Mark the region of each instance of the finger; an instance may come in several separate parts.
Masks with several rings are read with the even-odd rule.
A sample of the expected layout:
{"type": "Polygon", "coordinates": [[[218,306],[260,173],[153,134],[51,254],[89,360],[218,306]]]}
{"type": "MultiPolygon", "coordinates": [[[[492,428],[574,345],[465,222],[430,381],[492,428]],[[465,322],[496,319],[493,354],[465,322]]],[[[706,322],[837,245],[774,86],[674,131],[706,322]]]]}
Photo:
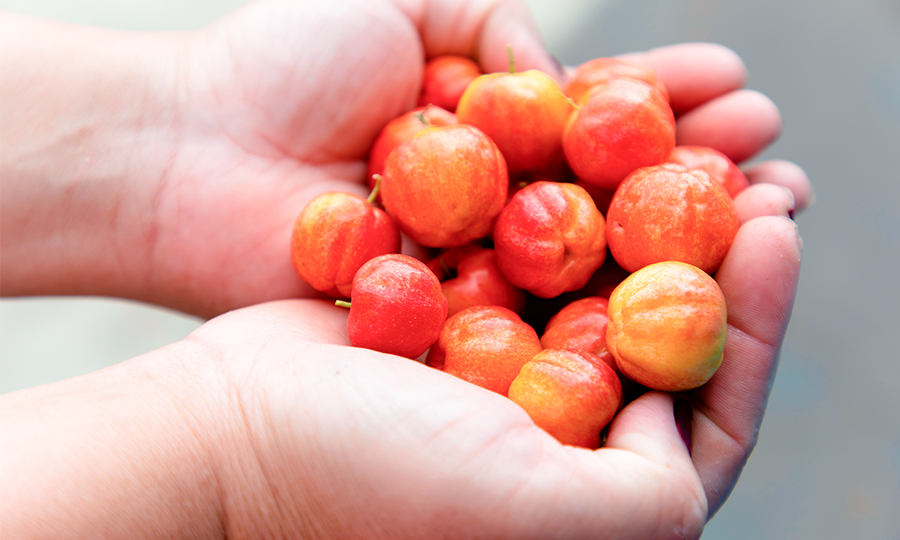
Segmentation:
{"type": "Polygon", "coordinates": [[[790,316],[796,291],[800,265],[801,242],[794,222],[784,217],[761,217],[748,222],[741,227],[725,260],[715,276],[726,298],[729,324],[723,363],[711,380],[690,395],[694,410],[692,436],[693,460],[706,491],[711,517],[728,496],[755,444],[776,368],[780,348],[790,316]]]}
{"type": "Polygon", "coordinates": [[[712,147],[724,153],[735,163],[740,163],[759,153],[776,139],[780,135],[782,123],[779,111],[773,102],[763,94],[750,90],[738,90],[718,97],[686,113],[677,120],[676,137],[676,145],[695,145],[712,147]]]}
{"type": "Polygon", "coordinates": [[[518,0],[491,0],[483,2],[449,2],[438,0],[395,0],[396,5],[402,9],[418,28],[428,58],[443,54],[456,54],[477,58],[484,72],[497,72],[509,70],[508,46],[513,48],[517,70],[538,69],[552,75],[561,81],[563,76],[561,69],[546,51],[538,29],[526,5],[518,0]]]}
{"type": "Polygon", "coordinates": [[[657,75],[665,85],[670,95],[670,104],[676,114],[690,110],[712,99],[743,87],[747,78],[746,68],[738,55],[732,50],[721,45],[709,43],[686,43],[653,49],[649,51],[624,55],[621,58],[645,64],[653,68],[657,75]]]}
{"type": "Polygon", "coordinates": [[[793,194],[795,206],[793,212],[798,213],[810,207],[815,202],[815,195],[812,185],[803,169],[794,163],[783,160],[770,160],[747,168],[744,172],[750,184],[760,184],[764,183],[782,186],[789,189],[793,194]]]}
{"type": "Polygon", "coordinates": [[[734,201],[740,221],[743,224],[755,218],[765,216],[779,216],[792,218],[795,205],[793,193],[789,189],[773,184],[756,184],[746,188],[735,196],[734,201]]]}

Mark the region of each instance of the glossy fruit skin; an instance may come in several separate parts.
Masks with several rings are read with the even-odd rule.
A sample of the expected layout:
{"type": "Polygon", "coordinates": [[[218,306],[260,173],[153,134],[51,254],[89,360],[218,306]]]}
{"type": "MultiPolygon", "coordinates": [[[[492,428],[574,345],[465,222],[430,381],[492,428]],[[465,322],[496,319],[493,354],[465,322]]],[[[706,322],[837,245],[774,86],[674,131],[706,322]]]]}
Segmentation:
{"type": "Polygon", "coordinates": [[[341,192],[329,192],[318,195],[301,211],[293,227],[290,252],[293,265],[299,276],[314,288],[336,298],[349,298],[353,279],[358,269],[369,260],[380,255],[399,252],[401,240],[397,224],[383,211],[374,207],[364,198],[354,194],[341,192]]]}
{"type": "Polygon", "coordinates": [[[720,182],[729,194],[733,198],[749,185],[749,181],[739,167],[729,158],[721,152],[709,147],[687,146],[676,146],[665,161],[671,163],[680,164],[690,169],[694,168],[706,171],[712,179],[720,182]]]}
{"type": "Polygon", "coordinates": [[[609,57],[603,57],[590,60],[578,66],[572,74],[565,87],[565,94],[576,102],[580,100],[588,90],[617,78],[629,78],[638,80],[649,84],[658,90],[668,102],[668,92],[665,86],[650,66],[609,57]]]}
{"type": "Polygon", "coordinates": [[[556,438],[560,443],[594,449],[600,445],[600,431],[612,420],[622,403],[622,386],[616,373],[596,355],[583,351],[550,348],[542,351],[524,365],[509,389],[509,398],[523,408],[537,425],[556,438]]]}
{"type": "Polygon", "coordinates": [[[727,311],[724,296],[715,280],[699,268],[681,262],[667,261],[648,266],[634,273],[619,285],[610,297],[608,315],[607,344],[616,359],[620,372],[630,379],[650,388],[673,392],[689,390],[703,385],[711,378],[722,362],[727,331],[727,311]]]}
{"type": "Polygon", "coordinates": [[[480,67],[471,58],[455,55],[442,55],[427,60],[424,68],[422,86],[418,101],[420,107],[430,104],[440,107],[451,112],[455,112],[461,96],[470,83],[482,74],[480,67]]]}
{"type": "Polygon", "coordinates": [[[390,254],[374,258],[361,267],[354,278],[347,327],[351,345],[415,359],[424,353],[437,339],[447,315],[447,301],[442,292],[440,282],[425,264],[412,257],[400,254],[390,254]]]}
{"type": "Polygon", "coordinates": [[[457,115],[461,123],[473,125],[485,132],[500,148],[511,172],[528,171],[538,171],[549,168],[557,161],[562,151],[562,134],[569,116],[573,109],[555,80],[545,73],[535,70],[516,73],[494,73],[482,75],[471,83],[462,96],[457,109],[457,115]]]}
{"type": "Polygon", "coordinates": [[[469,254],[460,261],[456,268],[457,276],[441,283],[443,291],[448,300],[448,316],[451,316],[469,307],[480,305],[492,305],[504,307],[521,315],[525,306],[525,295],[522,290],[512,285],[497,265],[494,250],[482,249],[469,254]]]}
{"type": "Polygon", "coordinates": [[[367,182],[370,189],[375,187],[374,174],[383,174],[385,161],[392,150],[401,144],[409,140],[418,133],[430,125],[435,126],[454,125],[459,123],[455,114],[438,106],[427,107],[419,107],[392,120],[382,129],[370,150],[367,168],[367,182]],[[423,123],[417,114],[422,114],[428,124],[423,123]]]}
{"type": "Polygon", "coordinates": [[[498,265],[513,285],[527,290],[537,296],[548,298],[583,287],[602,264],[606,256],[605,220],[586,191],[577,185],[551,182],[536,182],[519,191],[501,213],[493,232],[498,265]]]}
{"type": "Polygon", "coordinates": [[[590,89],[579,103],[581,109],[571,115],[563,135],[563,146],[566,157],[573,171],[579,179],[605,189],[615,189],[627,175],[636,169],[661,163],[667,158],[675,144],[675,119],[671,108],[662,94],[652,86],[637,80],[626,78],[620,78],[590,89]]]}
{"type": "Polygon", "coordinates": [[[606,344],[606,336],[608,320],[608,299],[593,296],[576,300],[568,304],[553,316],[547,324],[541,339],[541,343],[544,349],[569,349],[585,351],[595,355],[617,372],[617,367],[615,359],[606,344]]]}
{"type": "Polygon", "coordinates": [[[708,173],[674,164],[664,164],[637,170],[626,179],[615,193],[607,215],[607,237],[612,255],[622,268],[632,272],[652,263],[671,260],[689,263],[711,274],[717,269],[726,255],[740,226],[736,209],[731,198],[720,183],[711,180],[708,173]]]}
{"type": "Polygon", "coordinates": [[[534,329],[511,310],[497,306],[472,306],[448,318],[441,331],[438,340],[429,352],[426,361],[428,365],[494,392],[506,396],[510,385],[526,362],[532,359],[541,349],[540,341],[534,329]]]}
{"type": "Polygon", "coordinates": [[[401,230],[413,240],[427,247],[457,247],[490,234],[497,216],[505,204],[508,187],[508,173],[504,159],[498,148],[483,132],[468,124],[427,128],[391,152],[386,162],[380,196],[386,211],[397,221],[401,230]]]}

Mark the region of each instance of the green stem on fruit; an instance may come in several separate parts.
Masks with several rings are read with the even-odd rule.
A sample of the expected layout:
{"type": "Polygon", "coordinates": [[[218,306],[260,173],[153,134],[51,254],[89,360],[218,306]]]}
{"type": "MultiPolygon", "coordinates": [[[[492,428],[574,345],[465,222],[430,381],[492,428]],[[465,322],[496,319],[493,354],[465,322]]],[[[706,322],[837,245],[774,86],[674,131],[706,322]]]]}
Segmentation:
{"type": "Polygon", "coordinates": [[[440,264],[445,276],[448,277],[452,274],[453,270],[448,266],[442,257],[439,260],[440,264]]]}
{"type": "Polygon", "coordinates": [[[431,127],[431,124],[425,116],[425,114],[428,110],[431,105],[429,102],[422,111],[412,114],[418,119],[427,127],[431,127]]]}
{"type": "Polygon", "coordinates": [[[577,111],[581,112],[581,106],[576,103],[572,98],[563,94],[568,103],[577,111]]]}
{"type": "Polygon", "coordinates": [[[506,46],[509,59],[509,74],[515,74],[516,70],[515,65],[515,59],[513,51],[512,46],[508,44],[506,46]]]}
{"type": "Polygon", "coordinates": [[[377,196],[380,191],[382,179],[383,177],[379,174],[374,174],[373,178],[375,181],[375,185],[367,198],[368,204],[373,205],[375,200],[377,196]]]}
{"type": "Polygon", "coordinates": [[[349,302],[342,300],[335,300],[335,305],[339,307],[348,308],[348,310],[351,306],[351,302],[349,302]]]}

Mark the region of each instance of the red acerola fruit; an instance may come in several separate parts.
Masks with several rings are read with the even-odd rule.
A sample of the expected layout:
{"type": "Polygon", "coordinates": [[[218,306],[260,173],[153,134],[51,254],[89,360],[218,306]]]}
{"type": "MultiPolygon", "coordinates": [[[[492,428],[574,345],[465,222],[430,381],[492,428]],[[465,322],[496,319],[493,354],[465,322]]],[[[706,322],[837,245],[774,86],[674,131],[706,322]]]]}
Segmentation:
{"type": "Polygon", "coordinates": [[[374,258],[361,267],[354,278],[347,327],[351,345],[415,359],[421,355],[437,340],[442,326],[447,317],[448,303],[442,292],[439,280],[424,263],[412,257],[400,254],[390,254],[374,258]]]}
{"type": "Polygon", "coordinates": [[[443,55],[429,59],[426,63],[424,68],[421,93],[418,99],[418,106],[424,106],[430,104],[440,107],[454,113],[461,96],[469,84],[483,73],[478,64],[469,58],[456,55],[443,55]]]}
{"type": "Polygon", "coordinates": [[[536,182],[519,191],[501,213],[493,233],[498,265],[513,285],[525,289],[539,297],[548,298],[583,287],[602,264],[606,256],[605,221],[588,193],[578,185],[549,182],[536,182]]]}
{"type": "Polygon", "coordinates": [[[663,95],[654,87],[634,79],[620,78],[590,89],[579,103],[580,109],[572,114],[563,134],[563,146],[566,157],[573,171],[579,179],[606,189],[615,189],[628,174],[639,168],[663,163],[675,145],[675,119],[671,108],[663,95]]]}

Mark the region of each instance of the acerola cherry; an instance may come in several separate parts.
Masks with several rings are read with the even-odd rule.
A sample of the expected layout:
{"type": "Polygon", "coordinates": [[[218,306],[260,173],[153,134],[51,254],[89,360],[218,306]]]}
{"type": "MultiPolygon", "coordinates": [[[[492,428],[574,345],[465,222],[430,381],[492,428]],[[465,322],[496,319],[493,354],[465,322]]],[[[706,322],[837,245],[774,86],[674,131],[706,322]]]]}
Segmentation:
{"type": "Polygon", "coordinates": [[[727,313],[725,299],[716,281],[701,269],[681,262],[667,261],[647,266],[634,273],[619,285],[610,297],[608,314],[607,345],[616,359],[620,372],[632,380],[653,389],[675,392],[688,390],[703,385],[711,378],[722,362],[727,329],[727,313]]]}
{"type": "Polygon", "coordinates": [[[452,113],[438,106],[431,106],[418,108],[402,115],[389,122],[381,131],[370,149],[367,172],[367,179],[370,189],[375,187],[374,175],[383,175],[385,161],[392,150],[427,127],[432,126],[454,125],[458,123],[457,117],[452,113]]]}
{"type": "Polygon", "coordinates": [[[720,183],[711,180],[707,172],[697,169],[689,169],[673,163],[638,169],[624,181],[613,197],[607,215],[607,238],[612,255],[622,268],[633,272],[649,264],[664,261],[682,261],[699,267],[710,274],[716,271],[727,253],[740,225],[734,202],[720,183]]]}
{"type": "Polygon", "coordinates": [[[438,340],[430,350],[426,360],[428,365],[444,371],[469,382],[506,396],[510,385],[526,362],[532,359],[542,348],[536,331],[511,310],[497,306],[473,306],[449,317],[441,330],[438,340]]]}
{"type": "Polygon", "coordinates": [[[622,403],[622,387],[616,372],[594,354],[579,350],[545,349],[524,365],[509,388],[509,398],[523,408],[537,425],[556,438],[560,443],[593,449],[599,447],[601,430],[612,420],[622,403]]]}
{"type": "Polygon", "coordinates": [[[563,135],[563,147],[570,166],[579,179],[606,189],[615,189],[628,174],[638,168],[662,163],[675,145],[675,119],[671,108],[665,98],[656,88],[640,81],[628,78],[618,78],[589,90],[579,102],[580,108],[571,115],[563,135]]]}
{"type": "Polygon", "coordinates": [[[515,73],[511,69],[511,73],[493,73],[480,76],[470,84],[460,99],[457,110],[459,122],[473,125],[485,132],[498,146],[506,159],[510,171],[538,171],[549,167],[562,153],[562,132],[573,108],[555,80],[545,73],[535,70],[515,73]]]}
{"type": "Polygon", "coordinates": [[[432,104],[452,112],[456,110],[459,99],[469,84],[476,78],[482,74],[479,65],[467,57],[455,55],[444,55],[428,59],[424,68],[421,92],[417,102],[419,106],[432,104]]]}
{"type": "Polygon", "coordinates": [[[713,148],[700,146],[675,146],[665,162],[680,164],[690,169],[700,169],[706,171],[712,179],[722,184],[732,198],[749,185],[749,181],[739,167],[723,153],[713,148]]]}
{"type": "Polygon", "coordinates": [[[413,240],[427,247],[453,247],[463,245],[490,233],[497,216],[505,204],[509,179],[505,161],[497,146],[481,131],[470,125],[452,125],[426,128],[390,153],[386,162],[381,194],[385,209],[398,223],[401,230],[413,240]]]}
{"type": "Polygon", "coordinates": [[[400,234],[396,223],[383,211],[372,206],[369,200],[351,193],[329,192],[315,197],[302,211],[295,222],[292,233],[290,252],[293,265],[299,276],[317,290],[338,298],[350,296],[353,277],[362,265],[377,255],[400,252],[400,234]]]}
{"type": "Polygon", "coordinates": [[[577,103],[584,95],[590,89],[618,78],[629,78],[642,81],[656,88],[668,102],[668,91],[653,69],[648,66],[615,58],[597,58],[578,65],[565,87],[565,93],[577,103]]]}
{"type": "Polygon", "coordinates": [[[606,344],[606,337],[608,318],[608,299],[599,297],[587,297],[569,303],[553,316],[547,324],[541,339],[542,346],[546,349],[572,349],[585,351],[596,355],[608,365],[617,371],[615,359],[609,351],[606,344]]]}
{"type": "Polygon", "coordinates": [[[605,220],[586,191],[577,185],[551,182],[536,182],[519,191],[502,211],[494,229],[493,235],[498,264],[511,283],[543,298],[555,297],[564,292],[577,290],[585,285],[593,274],[602,264],[606,255],[605,220]]]}
{"type": "Polygon", "coordinates": [[[412,257],[400,254],[391,254],[377,257],[364,264],[354,276],[347,327],[351,345],[414,359],[423,354],[437,339],[447,315],[447,301],[443,294],[439,280],[424,263],[412,257]]]}
{"type": "Polygon", "coordinates": [[[519,314],[523,312],[525,305],[525,295],[522,290],[512,285],[497,265],[494,250],[482,249],[468,255],[460,261],[456,268],[457,276],[442,283],[442,289],[448,300],[448,316],[452,316],[462,310],[475,305],[492,305],[505,307],[519,314]]]}

